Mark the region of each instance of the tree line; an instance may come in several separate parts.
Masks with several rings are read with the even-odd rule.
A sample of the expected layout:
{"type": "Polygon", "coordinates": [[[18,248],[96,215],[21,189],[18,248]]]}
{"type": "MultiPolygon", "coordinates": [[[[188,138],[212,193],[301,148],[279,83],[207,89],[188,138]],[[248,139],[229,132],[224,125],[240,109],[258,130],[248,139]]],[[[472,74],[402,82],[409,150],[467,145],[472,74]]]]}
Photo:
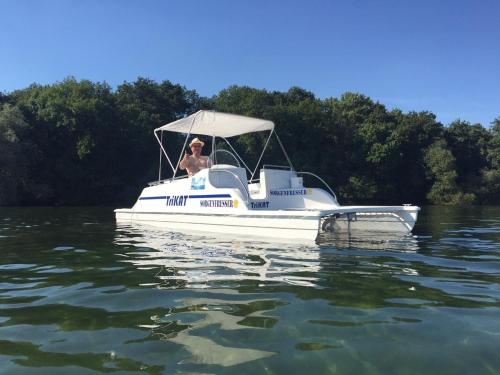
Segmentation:
{"type": "MultiPolygon", "coordinates": [[[[341,203],[413,204],[500,204],[500,116],[489,127],[457,120],[446,126],[437,121],[433,112],[404,112],[398,109],[388,110],[384,105],[361,94],[348,92],[337,98],[319,99],[311,92],[294,86],[286,92],[262,90],[248,87],[232,86],[211,97],[202,97],[194,91],[168,81],[158,82],[144,78],[124,83],[113,89],[105,83],[69,78],[49,86],[34,84],[24,89],[0,94],[0,205],[131,205],[147,182],[158,178],[159,151],[152,129],[201,109],[208,109],[269,119],[275,122],[277,132],[288,152],[295,169],[313,172],[323,177],[336,191],[341,203]]],[[[255,163],[266,139],[265,134],[255,133],[236,138],[235,147],[250,163],[255,163]]],[[[262,161],[272,164],[283,164],[284,160],[277,144],[271,144],[262,161]]],[[[182,138],[173,134],[167,141],[177,156],[182,147],[182,138]]],[[[162,176],[167,178],[171,173],[163,162],[162,176]]]]}

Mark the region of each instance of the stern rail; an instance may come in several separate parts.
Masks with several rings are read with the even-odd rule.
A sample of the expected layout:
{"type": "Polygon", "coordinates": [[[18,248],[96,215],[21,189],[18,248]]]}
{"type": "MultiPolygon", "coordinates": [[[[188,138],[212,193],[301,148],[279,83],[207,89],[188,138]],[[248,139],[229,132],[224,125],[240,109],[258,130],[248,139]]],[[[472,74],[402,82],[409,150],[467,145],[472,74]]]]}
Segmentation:
{"type": "Polygon", "coordinates": [[[303,174],[312,176],[316,178],[321,182],[324,184],[324,185],[329,191],[333,196],[338,205],[338,202],[337,197],[333,190],[322,178],[315,174],[310,172],[296,172],[298,175],[303,174]]]}

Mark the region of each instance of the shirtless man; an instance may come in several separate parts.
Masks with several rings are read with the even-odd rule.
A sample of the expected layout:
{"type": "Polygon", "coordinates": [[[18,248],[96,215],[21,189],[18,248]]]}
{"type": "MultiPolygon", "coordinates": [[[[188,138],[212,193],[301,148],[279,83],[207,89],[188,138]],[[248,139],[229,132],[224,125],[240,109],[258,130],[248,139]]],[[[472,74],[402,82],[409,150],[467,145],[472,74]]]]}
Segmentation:
{"type": "Polygon", "coordinates": [[[200,154],[205,143],[198,139],[199,138],[194,138],[189,144],[192,154],[191,156],[186,152],[182,160],[179,165],[181,170],[187,170],[188,175],[191,176],[195,174],[202,169],[208,168],[208,156],[203,156],[200,154]]]}

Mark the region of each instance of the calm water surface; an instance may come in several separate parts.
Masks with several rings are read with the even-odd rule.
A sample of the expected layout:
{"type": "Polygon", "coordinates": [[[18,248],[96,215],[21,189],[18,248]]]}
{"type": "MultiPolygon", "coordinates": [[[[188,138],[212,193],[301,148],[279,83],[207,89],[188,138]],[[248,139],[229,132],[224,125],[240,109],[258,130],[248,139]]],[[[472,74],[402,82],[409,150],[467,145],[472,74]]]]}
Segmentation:
{"type": "Polygon", "coordinates": [[[413,236],[401,238],[325,236],[316,244],[300,245],[271,243],[196,235],[183,235],[144,227],[116,226],[111,209],[67,208],[0,208],[0,374],[94,374],[98,373],[195,374],[500,374],[500,207],[464,208],[427,207],[423,210],[413,236]]]}

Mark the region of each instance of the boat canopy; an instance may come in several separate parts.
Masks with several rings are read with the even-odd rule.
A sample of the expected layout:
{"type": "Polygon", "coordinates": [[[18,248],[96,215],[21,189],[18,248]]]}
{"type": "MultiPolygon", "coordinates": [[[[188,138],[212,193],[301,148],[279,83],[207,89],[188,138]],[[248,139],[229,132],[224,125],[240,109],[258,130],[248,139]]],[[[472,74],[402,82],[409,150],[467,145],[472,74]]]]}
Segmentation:
{"type": "Polygon", "coordinates": [[[162,131],[167,131],[190,134],[198,134],[226,138],[248,133],[270,130],[274,130],[274,124],[272,121],[244,116],[219,112],[205,110],[201,110],[193,114],[155,129],[155,132],[162,131]]]}

